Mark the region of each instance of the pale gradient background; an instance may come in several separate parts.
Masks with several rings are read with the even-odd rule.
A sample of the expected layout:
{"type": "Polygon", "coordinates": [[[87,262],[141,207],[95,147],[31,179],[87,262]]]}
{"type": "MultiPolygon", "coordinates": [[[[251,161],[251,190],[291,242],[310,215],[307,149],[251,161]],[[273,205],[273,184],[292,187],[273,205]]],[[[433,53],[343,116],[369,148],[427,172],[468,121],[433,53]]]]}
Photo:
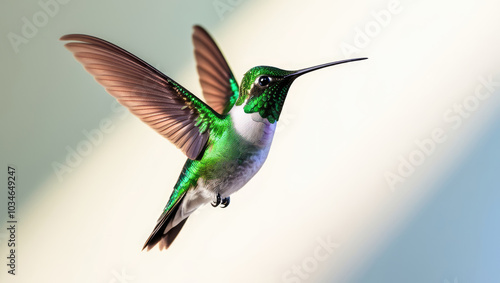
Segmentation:
{"type": "Polygon", "coordinates": [[[10,32],[22,34],[23,16],[32,21],[33,15],[43,10],[36,1],[3,1],[0,10],[1,89],[0,116],[1,134],[0,213],[0,282],[444,282],[500,282],[500,90],[494,90],[456,130],[442,118],[447,111],[474,94],[482,76],[500,82],[500,3],[496,1],[400,1],[401,11],[352,57],[368,56],[369,60],[326,69],[301,77],[291,87],[268,161],[254,179],[231,199],[231,205],[225,209],[205,207],[192,216],[168,252],[140,252],[167,200],[185,159],[180,151],[134,117],[114,108],[113,100],[74,59],[57,38],[68,33],[85,33],[102,37],[121,46],[154,65],[192,91],[200,95],[191,43],[192,24],[201,24],[209,30],[220,45],[238,80],[253,65],[270,65],[292,70],[345,58],[341,44],[354,44],[355,33],[374,20],[373,13],[386,9],[389,1],[218,1],[233,7],[220,18],[212,1],[70,1],[64,5],[15,53],[7,37],[10,32]],[[16,277],[7,274],[6,164],[14,164],[18,172],[17,219],[18,264],[16,277]],[[386,172],[397,172],[400,160],[419,150],[414,141],[428,139],[440,127],[448,138],[407,178],[392,191],[385,179],[386,172]],[[64,163],[69,151],[88,139],[82,132],[98,129],[103,119],[111,119],[112,127],[71,172],[58,179],[52,162],[64,163]],[[334,241],[338,247],[324,259],[311,258],[320,247],[318,239],[334,241]],[[293,266],[305,267],[309,272],[293,275],[293,266]]]}

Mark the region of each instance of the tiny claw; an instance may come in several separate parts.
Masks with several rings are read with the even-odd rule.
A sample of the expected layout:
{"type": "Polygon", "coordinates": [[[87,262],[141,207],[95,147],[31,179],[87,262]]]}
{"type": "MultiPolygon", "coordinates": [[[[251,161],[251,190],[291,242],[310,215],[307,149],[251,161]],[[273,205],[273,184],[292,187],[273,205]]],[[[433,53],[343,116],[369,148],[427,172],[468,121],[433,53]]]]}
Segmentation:
{"type": "Polygon", "coordinates": [[[216,201],[211,203],[212,206],[215,207],[219,206],[221,203],[221,197],[219,193],[218,192],[216,199],[216,201]]]}
{"type": "Polygon", "coordinates": [[[223,208],[227,207],[230,203],[230,198],[229,196],[225,198],[224,198],[221,203],[221,208],[223,208]]]}

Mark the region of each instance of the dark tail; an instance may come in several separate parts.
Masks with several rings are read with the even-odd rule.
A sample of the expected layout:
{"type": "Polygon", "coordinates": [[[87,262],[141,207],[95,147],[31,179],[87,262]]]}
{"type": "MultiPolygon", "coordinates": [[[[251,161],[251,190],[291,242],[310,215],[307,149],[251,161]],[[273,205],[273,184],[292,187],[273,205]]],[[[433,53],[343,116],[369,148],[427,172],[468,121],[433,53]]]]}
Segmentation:
{"type": "Polygon", "coordinates": [[[170,225],[174,219],[182,203],[184,196],[182,196],[177,202],[170,210],[163,213],[160,217],[153,231],[147,240],[143,247],[143,250],[147,248],[147,251],[151,250],[155,245],[159,244],[160,250],[167,249],[172,243],[180,231],[187,220],[187,217],[177,224],[178,225],[172,226],[170,225]]]}

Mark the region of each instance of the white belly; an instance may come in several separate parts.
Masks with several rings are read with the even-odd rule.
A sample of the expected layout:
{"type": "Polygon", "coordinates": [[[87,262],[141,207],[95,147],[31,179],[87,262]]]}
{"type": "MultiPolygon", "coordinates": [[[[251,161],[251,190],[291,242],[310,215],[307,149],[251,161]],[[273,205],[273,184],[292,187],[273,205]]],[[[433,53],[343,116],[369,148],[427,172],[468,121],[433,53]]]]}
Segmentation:
{"type": "Polygon", "coordinates": [[[200,178],[195,189],[188,190],[185,197],[185,201],[180,213],[186,216],[202,205],[216,200],[217,194],[220,194],[221,198],[225,198],[229,196],[240,189],[257,173],[264,163],[268,155],[276,127],[276,123],[271,124],[267,119],[262,119],[258,113],[248,114],[244,113],[243,106],[234,106],[230,113],[236,133],[240,135],[242,139],[242,143],[248,144],[248,152],[252,153],[239,160],[222,160],[218,165],[220,172],[220,177],[216,179],[206,180],[200,178]]]}

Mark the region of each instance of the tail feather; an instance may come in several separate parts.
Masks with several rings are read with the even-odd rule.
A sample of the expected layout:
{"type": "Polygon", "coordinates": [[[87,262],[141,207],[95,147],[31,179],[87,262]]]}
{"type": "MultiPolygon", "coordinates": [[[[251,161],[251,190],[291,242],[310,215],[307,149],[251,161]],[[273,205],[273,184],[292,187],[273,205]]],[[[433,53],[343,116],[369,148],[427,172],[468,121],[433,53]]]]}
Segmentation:
{"type": "Polygon", "coordinates": [[[187,217],[174,226],[168,225],[174,220],[176,215],[178,211],[181,206],[184,196],[182,196],[172,208],[168,211],[162,214],[159,219],[153,231],[143,246],[143,250],[147,248],[147,251],[151,250],[154,246],[159,245],[160,250],[167,249],[172,243],[180,231],[187,220],[187,217]],[[172,226],[169,228],[167,227],[172,226]]]}

